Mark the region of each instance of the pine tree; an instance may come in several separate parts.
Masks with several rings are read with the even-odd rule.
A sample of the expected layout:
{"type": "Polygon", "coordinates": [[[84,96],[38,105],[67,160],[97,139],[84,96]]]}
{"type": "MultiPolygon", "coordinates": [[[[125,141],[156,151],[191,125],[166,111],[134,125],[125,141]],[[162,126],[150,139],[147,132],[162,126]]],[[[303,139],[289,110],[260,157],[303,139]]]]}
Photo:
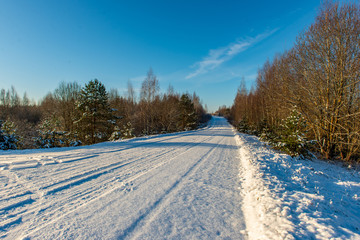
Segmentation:
{"type": "Polygon", "coordinates": [[[288,117],[282,120],[280,127],[274,130],[267,127],[267,124],[264,125],[260,139],[267,142],[274,147],[274,149],[283,151],[292,156],[306,156],[310,153],[308,151],[309,145],[309,141],[305,138],[306,128],[306,121],[298,111],[294,108],[288,117]]]}
{"type": "Polygon", "coordinates": [[[281,128],[281,133],[279,142],[277,148],[286,152],[292,156],[307,155],[308,142],[305,136],[306,123],[305,120],[299,112],[294,108],[288,117],[282,121],[281,128]]]}
{"type": "Polygon", "coordinates": [[[181,97],[179,104],[180,104],[179,129],[182,130],[191,130],[196,128],[198,123],[197,120],[196,109],[195,111],[194,105],[190,98],[188,94],[183,94],[181,97]]]}
{"type": "Polygon", "coordinates": [[[78,112],[79,111],[80,115],[79,119],[74,123],[76,123],[79,134],[85,143],[93,144],[99,142],[107,140],[112,131],[114,123],[114,118],[108,102],[108,95],[104,85],[96,79],[90,81],[81,91],[78,102],[77,107],[78,112]]]}

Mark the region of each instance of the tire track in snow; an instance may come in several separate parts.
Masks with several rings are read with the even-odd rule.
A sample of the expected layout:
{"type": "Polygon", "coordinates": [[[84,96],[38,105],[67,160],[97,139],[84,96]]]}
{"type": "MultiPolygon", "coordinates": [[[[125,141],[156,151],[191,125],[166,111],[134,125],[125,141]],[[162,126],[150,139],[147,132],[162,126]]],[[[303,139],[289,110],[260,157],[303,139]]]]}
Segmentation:
{"type": "MultiPolygon", "coordinates": [[[[89,171],[81,174],[77,175],[71,177],[47,186],[41,189],[46,189],[51,188],[45,192],[44,195],[50,195],[69,188],[75,186],[79,185],[97,178],[107,173],[110,173],[116,170],[135,163],[139,164],[139,161],[147,159],[147,157],[151,155],[151,161],[161,160],[163,156],[170,153],[182,151],[181,149],[169,149],[171,150],[166,150],[154,155],[153,153],[149,153],[146,157],[142,156],[133,160],[125,162],[118,162],[95,169],[89,171]]],[[[183,144],[182,147],[186,147],[191,145],[194,143],[190,143],[186,144],[183,144]]],[[[202,143],[208,139],[205,139],[199,143],[202,143]]],[[[152,163],[149,161],[147,161],[147,164],[152,163]]],[[[188,147],[187,149],[184,151],[187,151],[188,147]]],[[[189,147],[192,148],[193,146],[189,147]]]]}
{"type": "MultiPolygon", "coordinates": [[[[61,179],[57,181],[41,187],[38,190],[43,193],[39,195],[49,195],[71,187],[91,180],[99,177],[104,174],[133,163],[135,163],[140,160],[149,156],[154,157],[154,154],[150,152],[146,155],[131,161],[121,162],[117,162],[90,170],[84,173],[83,169],[79,170],[80,174],[76,174],[72,173],[70,178],[65,179],[61,179]]],[[[162,155],[177,150],[175,149],[170,150],[162,151],[162,153],[155,155],[155,158],[150,160],[157,160],[156,158],[162,155]]],[[[93,155],[86,157],[81,157],[81,159],[87,159],[92,158],[99,155],[93,155]]],[[[37,185],[37,182],[27,182],[26,186],[33,185],[37,185]]],[[[15,176],[19,182],[20,178],[13,172],[8,172],[15,176]]],[[[152,144],[152,145],[166,140],[162,141],[158,141],[153,143],[146,143],[146,145],[152,144]]],[[[121,157],[127,159],[128,159],[127,155],[121,157]]],[[[183,147],[185,147],[190,144],[183,144],[183,147]]],[[[12,199],[12,196],[7,197],[12,199]]],[[[103,153],[108,153],[107,151],[103,153]]],[[[134,159],[133,157],[129,159],[134,159]]],[[[139,145],[143,146],[144,144],[139,145]]]]}
{"type": "MultiPolygon", "coordinates": [[[[111,192],[113,191],[112,187],[115,185],[116,189],[126,186],[127,182],[131,182],[133,180],[150,172],[150,170],[157,168],[170,161],[165,161],[152,168],[147,167],[138,174],[134,174],[131,172],[125,172],[126,178],[123,183],[119,183],[118,179],[108,178],[105,182],[101,180],[100,184],[95,185],[95,190],[94,189],[94,185],[89,186],[91,181],[102,177],[117,170],[122,169],[123,167],[115,169],[108,169],[95,177],[93,175],[89,176],[81,175],[80,178],[84,177],[85,179],[77,179],[74,184],[78,186],[85,184],[87,184],[87,188],[77,189],[78,188],[71,189],[72,195],[63,197],[56,193],[66,190],[75,185],[71,184],[67,185],[65,180],[60,178],[60,182],[68,186],[62,187],[53,192],[47,194],[42,191],[44,187],[37,188],[37,184],[42,182],[40,181],[33,181],[34,175],[31,175],[31,181],[28,181],[26,177],[27,171],[23,172],[27,168],[18,168],[19,172],[9,170],[7,171],[17,178],[17,184],[10,187],[21,189],[19,185],[20,182],[24,184],[24,187],[30,187],[31,191],[15,194],[6,195],[11,199],[20,201],[11,204],[12,207],[7,206],[3,207],[8,211],[19,208],[17,212],[11,211],[11,214],[21,216],[14,220],[10,215],[2,222],[6,229],[12,228],[12,225],[21,224],[24,226],[24,224],[29,225],[29,215],[33,214],[41,220],[45,213],[53,214],[60,209],[64,209],[64,207],[53,210],[49,213],[48,209],[54,209],[52,208],[54,204],[57,206],[61,204],[73,205],[69,209],[77,210],[76,208],[87,202],[86,201],[91,200],[93,196],[98,196],[105,192],[102,188],[105,186],[105,191],[111,192]],[[48,198],[54,195],[55,193],[57,198],[50,204],[47,203],[48,198]],[[18,198],[27,195],[32,195],[26,200],[22,200],[18,198]],[[45,203],[48,207],[40,209],[36,206],[40,205],[44,206],[45,203]],[[20,203],[33,204],[30,208],[20,203]],[[45,194],[46,199],[43,198],[45,194]],[[16,173],[22,173],[19,175],[16,173]],[[85,197],[85,201],[82,201],[85,197]],[[134,177],[129,177],[129,175],[134,177]]],[[[61,177],[63,173],[66,176],[72,175],[74,170],[78,172],[84,172],[82,166],[90,165],[88,161],[81,161],[84,160],[89,160],[90,158],[95,159],[99,153],[103,153],[103,155],[112,155],[126,150],[132,150],[137,147],[142,147],[146,148],[147,145],[154,145],[174,139],[180,139],[186,137],[195,133],[199,135],[193,136],[188,143],[182,143],[181,147],[191,146],[185,150],[177,146],[164,153],[164,156],[172,153],[177,156],[177,152],[186,152],[212,137],[204,139],[207,134],[202,135],[203,140],[196,143],[193,142],[200,137],[198,136],[207,129],[202,129],[200,130],[183,133],[176,133],[175,136],[167,137],[164,139],[162,135],[157,137],[162,137],[160,141],[151,142],[152,136],[148,139],[150,142],[140,143],[135,146],[109,151],[93,151],[94,149],[89,149],[91,155],[85,155],[78,151],[77,155],[81,155],[77,158],[73,158],[74,154],[70,154],[65,158],[56,158],[56,155],[49,156],[44,153],[40,156],[36,156],[32,155],[23,161],[24,157],[21,158],[22,160],[21,164],[25,164],[29,162],[33,163],[35,161],[39,162],[44,160],[47,161],[53,161],[58,163],[50,166],[50,171],[52,166],[65,166],[69,163],[70,170],[68,169],[70,174],[65,174],[61,171],[53,172],[61,177]],[[80,166],[75,163],[82,162],[80,166]]],[[[126,170],[131,167],[135,169],[144,164],[150,166],[160,160],[168,160],[169,158],[161,157],[155,160],[153,156],[154,152],[148,151],[148,149],[141,151],[148,153],[145,157],[141,157],[126,166],[126,170]]],[[[50,176],[43,171],[45,175],[44,179],[52,178],[52,172],[50,176]]],[[[125,158],[133,153],[130,151],[123,157],[125,158]]],[[[53,183],[53,179],[50,179],[50,185],[54,186],[53,183]]],[[[40,168],[45,164],[35,164],[40,168]]],[[[85,149],[73,149],[76,151],[83,150],[85,149]]],[[[87,172],[93,173],[93,169],[87,172]]],[[[16,160],[16,156],[11,158],[16,160]]],[[[34,222],[30,222],[31,226],[34,222]]],[[[101,166],[104,167],[109,167],[109,166],[101,166]]],[[[162,148],[161,152],[164,152],[162,148]]],[[[110,167],[114,165],[110,164],[110,167]]],[[[74,178],[70,179],[74,181],[74,178]]],[[[154,151],[158,152],[158,150],[154,151]]]]}
{"type": "MultiPolygon", "coordinates": [[[[43,204],[44,201],[39,201],[37,202],[30,197],[27,197],[27,200],[20,200],[16,202],[4,207],[4,210],[12,210],[11,215],[17,216],[22,215],[22,219],[24,219],[30,215],[36,215],[32,218],[43,219],[47,219],[57,212],[64,212],[58,210],[63,210],[65,206],[70,205],[74,207],[78,206],[72,202],[75,200],[81,199],[80,204],[87,195],[97,193],[101,193],[104,182],[101,182],[101,185],[95,186],[95,190],[93,185],[89,186],[88,190],[80,189],[77,191],[72,190],[71,194],[70,196],[66,195],[62,196],[56,199],[56,202],[47,203],[43,204]],[[54,209],[50,212],[46,212],[46,209],[51,209],[55,205],[61,205],[61,207],[54,209]],[[25,207],[25,204],[31,204],[34,203],[31,207],[26,207],[24,211],[22,207],[25,207]],[[13,210],[19,207],[18,211],[13,210]],[[40,211],[40,216],[36,216],[40,211]]],[[[99,172],[95,175],[85,176],[82,180],[82,182],[72,182],[76,185],[80,185],[80,183],[85,183],[89,181],[93,180],[107,173],[111,172],[110,168],[106,171],[99,172]]],[[[5,226],[4,224],[0,224],[4,230],[10,227],[16,223],[20,223],[22,221],[13,221],[13,224],[7,224],[4,220],[5,226]]],[[[56,192],[55,190],[53,193],[70,188],[72,185],[68,183],[68,184],[62,186],[62,190],[58,188],[56,192]]],[[[129,163],[135,163],[140,160],[144,158],[140,157],[129,163]]],[[[160,158],[154,158],[151,160],[156,160],[160,158]]],[[[167,153],[159,154],[160,156],[167,153]]],[[[41,194],[44,195],[51,195],[49,194],[41,194]]],[[[44,200],[41,197],[40,200],[44,200]]],[[[171,150],[166,152],[171,152],[171,150]]],[[[114,168],[111,170],[116,170],[114,168]]]]}

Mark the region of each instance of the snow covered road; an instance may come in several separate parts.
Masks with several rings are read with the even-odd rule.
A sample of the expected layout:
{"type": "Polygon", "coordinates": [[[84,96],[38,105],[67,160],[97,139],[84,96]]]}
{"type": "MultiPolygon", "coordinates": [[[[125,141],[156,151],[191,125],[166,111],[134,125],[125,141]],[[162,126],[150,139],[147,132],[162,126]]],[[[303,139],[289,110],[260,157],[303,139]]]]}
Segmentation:
{"type": "Polygon", "coordinates": [[[238,149],[233,130],[224,118],[213,118],[208,127],[195,131],[163,135],[120,142],[109,142],[85,147],[44,150],[34,150],[3,152],[0,156],[0,238],[11,239],[217,239],[244,239],[245,223],[242,213],[240,190],[238,149]]]}

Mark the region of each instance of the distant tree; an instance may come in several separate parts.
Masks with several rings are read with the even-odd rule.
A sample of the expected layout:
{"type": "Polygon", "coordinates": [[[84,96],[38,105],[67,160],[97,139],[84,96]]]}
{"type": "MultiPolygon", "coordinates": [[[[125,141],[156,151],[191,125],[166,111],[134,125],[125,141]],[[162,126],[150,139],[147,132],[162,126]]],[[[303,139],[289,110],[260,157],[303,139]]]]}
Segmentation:
{"type": "Polygon", "coordinates": [[[16,107],[21,105],[21,99],[18,94],[14,86],[11,86],[11,89],[7,91],[5,89],[1,89],[0,94],[0,105],[8,108],[11,107],[16,107]]]}
{"type": "Polygon", "coordinates": [[[76,118],[77,113],[76,110],[76,103],[80,95],[81,90],[81,86],[76,82],[70,83],[61,82],[54,92],[53,97],[55,100],[56,108],[54,111],[61,121],[61,127],[63,131],[70,132],[75,132],[74,125],[74,121],[76,118]]]}
{"type": "Polygon", "coordinates": [[[28,97],[26,91],[23,96],[23,98],[21,102],[22,106],[29,106],[30,104],[30,99],[28,97]]]}
{"type": "Polygon", "coordinates": [[[14,86],[11,86],[10,98],[11,100],[11,106],[19,106],[21,102],[20,98],[14,86]]]}
{"type": "Polygon", "coordinates": [[[195,112],[197,116],[196,115],[197,120],[197,124],[201,123],[205,123],[208,119],[209,121],[209,117],[202,104],[199,96],[197,96],[195,92],[194,92],[191,99],[194,105],[195,112]]]}
{"type": "Polygon", "coordinates": [[[40,107],[42,115],[42,119],[47,119],[45,118],[52,119],[50,118],[58,117],[59,113],[58,112],[58,102],[54,96],[54,94],[50,92],[46,94],[46,95],[40,102],[40,107]]]}
{"type": "Polygon", "coordinates": [[[180,111],[179,110],[179,98],[180,98],[178,94],[176,94],[172,86],[170,85],[166,94],[163,95],[162,99],[161,104],[158,108],[159,119],[158,119],[160,130],[162,133],[173,132],[177,131],[177,122],[179,118],[180,111]]]}
{"type": "Polygon", "coordinates": [[[234,120],[236,124],[240,122],[242,118],[246,117],[247,113],[246,110],[247,100],[247,96],[248,92],[245,84],[245,80],[246,79],[242,78],[240,85],[238,88],[236,96],[234,101],[234,105],[235,111],[234,120]]]}
{"type": "Polygon", "coordinates": [[[130,103],[134,104],[136,101],[136,94],[132,84],[130,80],[128,80],[127,85],[127,98],[130,103]]]}
{"type": "Polygon", "coordinates": [[[155,74],[154,74],[152,69],[150,68],[147,74],[147,76],[142,83],[140,94],[140,103],[139,103],[141,119],[143,127],[143,133],[146,134],[151,134],[154,132],[155,128],[155,118],[157,118],[156,114],[156,110],[158,110],[153,107],[155,101],[158,97],[158,93],[160,89],[159,82],[155,74]]]}
{"type": "Polygon", "coordinates": [[[86,143],[93,144],[97,142],[106,141],[109,137],[112,131],[114,123],[114,119],[112,114],[112,110],[110,109],[108,99],[108,95],[104,85],[96,79],[90,81],[81,91],[77,105],[77,109],[80,114],[80,118],[75,122],[77,126],[77,130],[82,139],[86,143]]]}
{"type": "Polygon", "coordinates": [[[6,99],[6,91],[5,89],[1,89],[0,92],[0,105],[3,107],[7,106],[6,105],[7,100],[6,99]]]}
{"type": "Polygon", "coordinates": [[[216,114],[219,116],[222,116],[229,120],[231,123],[233,118],[233,117],[231,113],[232,112],[231,109],[224,105],[222,107],[221,105],[215,113],[216,114]]]}
{"type": "Polygon", "coordinates": [[[155,100],[156,95],[157,96],[160,89],[158,80],[151,67],[148,72],[146,77],[142,83],[140,95],[140,99],[145,102],[150,103],[155,100]]]}
{"type": "Polygon", "coordinates": [[[180,99],[179,106],[180,111],[179,122],[179,129],[182,130],[191,130],[196,128],[197,126],[197,121],[198,121],[194,105],[190,98],[188,94],[183,94],[180,99]]]}

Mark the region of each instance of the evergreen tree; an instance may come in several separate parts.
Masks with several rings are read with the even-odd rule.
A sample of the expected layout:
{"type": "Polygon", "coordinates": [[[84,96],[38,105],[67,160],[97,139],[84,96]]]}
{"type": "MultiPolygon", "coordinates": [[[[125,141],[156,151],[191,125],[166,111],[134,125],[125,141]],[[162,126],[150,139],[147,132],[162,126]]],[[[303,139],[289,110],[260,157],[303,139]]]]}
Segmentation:
{"type": "Polygon", "coordinates": [[[108,102],[108,95],[104,85],[96,79],[90,81],[81,91],[78,102],[77,107],[78,112],[79,111],[80,115],[79,119],[75,122],[77,126],[78,132],[80,136],[85,143],[93,144],[99,142],[107,140],[112,131],[114,122],[114,118],[108,102]]]}
{"type": "Polygon", "coordinates": [[[179,123],[179,129],[182,130],[191,130],[196,128],[198,123],[197,120],[197,116],[196,111],[194,107],[194,105],[190,98],[188,94],[183,94],[180,99],[179,105],[180,110],[179,123]]]}
{"type": "Polygon", "coordinates": [[[283,119],[279,129],[275,133],[267,128],[264,128],[261,137],[261,139],[268,142],[276,149],[283,151],[292,156],[304,156],[308,155],[308,150],[307,150],[309,146],[308,141],[305,136],[306,130],[306,124],[305,120],[295,107],[287,118],[283,119]]]}
{"type": "Polygon", "coordinates": [[[279,143],[277,148],[286,152],[292,156],[306,155],[307,153],[308,142],[305,136],[306,123],[305,120],[299,112],[294,108],[288,117],[282,121],[281,128],[281,133],[279,143]]]}

